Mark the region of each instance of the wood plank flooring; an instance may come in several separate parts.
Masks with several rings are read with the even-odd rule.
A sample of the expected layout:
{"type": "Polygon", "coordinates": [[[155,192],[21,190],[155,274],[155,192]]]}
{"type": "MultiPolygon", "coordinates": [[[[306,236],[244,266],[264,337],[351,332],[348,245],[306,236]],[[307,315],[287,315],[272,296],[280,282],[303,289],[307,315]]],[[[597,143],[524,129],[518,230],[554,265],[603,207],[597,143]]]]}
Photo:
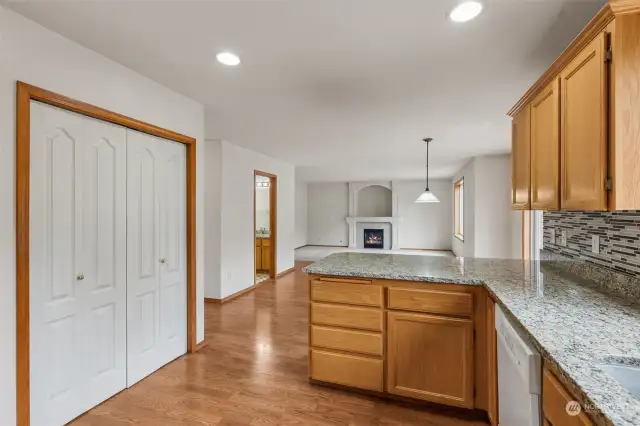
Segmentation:
{"type": "Polygon", "coordinates": [[[488,423],[458,411],[431,407],[421,407],[309,384],[307,366],[308,287],[306,275],[300,269],[306,262],[296,262],[296,271],[271,282],[264,283],[254,291],[223,305],[205,304],[205,329],[208,346],[197,353],[179,358],[133,387],[124,391],[72,422],[72,426],[167,425],[208,425],[231,426],[239,425],[380,426],[460,426],[483,425],[488,423]]]}

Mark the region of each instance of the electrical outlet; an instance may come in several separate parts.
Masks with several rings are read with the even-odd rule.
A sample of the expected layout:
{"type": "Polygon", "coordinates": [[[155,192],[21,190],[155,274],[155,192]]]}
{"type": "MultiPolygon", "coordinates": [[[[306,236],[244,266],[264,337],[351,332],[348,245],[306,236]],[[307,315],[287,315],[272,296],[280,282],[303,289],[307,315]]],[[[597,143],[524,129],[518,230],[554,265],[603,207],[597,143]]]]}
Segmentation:
{"type": "Polygon", "coordinates": [[[599,236],[597,235],[592,235],[592,247],[591,249],[592,253],[597,254],[601,253],[600,252],[600,245],[599,236]]]}
{"type": "Polygon", "coordinates": [[[555,245],[556,243],[556,232],[554,228],[550,229],[550,239],[551,243],[555,245]]]}
{"type": "Polygon", "coordinates": [[[564,247],[568,246],[567,245],[567,233],[566,229],[562,229],[560,232],[560,240],[559,244],[564,247]]]}

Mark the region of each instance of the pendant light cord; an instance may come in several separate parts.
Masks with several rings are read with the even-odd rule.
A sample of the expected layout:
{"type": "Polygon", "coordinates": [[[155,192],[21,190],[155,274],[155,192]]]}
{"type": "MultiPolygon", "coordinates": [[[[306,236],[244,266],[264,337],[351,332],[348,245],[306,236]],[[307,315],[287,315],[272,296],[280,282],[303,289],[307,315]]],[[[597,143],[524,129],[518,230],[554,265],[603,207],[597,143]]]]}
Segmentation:
{"type": "Polygon", "coordinates": [[[428,171],[429,167],[429,141],[426,141],[426,189],[429,190],[429,175],[428,171]]]}

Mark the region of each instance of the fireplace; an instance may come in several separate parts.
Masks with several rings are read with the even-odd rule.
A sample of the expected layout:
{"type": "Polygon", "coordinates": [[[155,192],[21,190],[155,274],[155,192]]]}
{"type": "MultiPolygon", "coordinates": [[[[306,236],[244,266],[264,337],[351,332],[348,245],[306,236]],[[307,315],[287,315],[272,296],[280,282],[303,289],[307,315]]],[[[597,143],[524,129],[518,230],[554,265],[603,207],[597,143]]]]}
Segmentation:
{"type": "Polygon", "coordinates": [[[380,249],[384,248],[384,229],[364,229],[364,248],[376,248],[380,249]]]}

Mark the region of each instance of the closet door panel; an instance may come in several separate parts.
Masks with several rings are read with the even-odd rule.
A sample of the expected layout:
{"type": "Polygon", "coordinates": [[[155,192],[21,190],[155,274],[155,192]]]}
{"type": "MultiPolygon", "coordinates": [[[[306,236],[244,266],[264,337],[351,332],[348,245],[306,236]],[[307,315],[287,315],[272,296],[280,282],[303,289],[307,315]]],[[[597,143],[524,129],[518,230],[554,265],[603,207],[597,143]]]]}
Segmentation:
{"type": "Polygon", "coordinates": [[[186,352],[186,172],[186,149],[184,145],[158,138],[159,149],[163,154],[163,162],[161,178],[163,191],[160,196],[160,234],[159,238],[161,257],[160,280],[160,335],[165,351],[164,360],[168,362],[186,352]]]}
{"type": "Polygon", "coordinates": [[[82,186],[83,122],[81,116],[39,103],[31,102],[30,224],[30,359],[31,421],[33,426],[66,423],[84,411],[83,380],[86,369],[82,354],[83,310],[83,289],[75,277],[82,271],[82,186]]]}
{"type": "Polygon", "coordinates": [[[88,364],[88,380],[86,393],[88,408],[95,406],[126,387],[126,128],[92,119],[85,118],[84,175],[85,194],[84,199],[84,286],[87,291],[87,314],[85,346],[88,364]]]}
{"type": "Polygon", "coordinates": [[[160,187],[159,175],[162,171],[161,154],[153,137],[138,132],[127,130],[127,287],[128,313],[127,328],[128,386],[132,385],[160,367],[161,349],[158,344],[159,324],[159,273],[160,259],[158,255],[159,209],[158,193],[160,187]]]}

